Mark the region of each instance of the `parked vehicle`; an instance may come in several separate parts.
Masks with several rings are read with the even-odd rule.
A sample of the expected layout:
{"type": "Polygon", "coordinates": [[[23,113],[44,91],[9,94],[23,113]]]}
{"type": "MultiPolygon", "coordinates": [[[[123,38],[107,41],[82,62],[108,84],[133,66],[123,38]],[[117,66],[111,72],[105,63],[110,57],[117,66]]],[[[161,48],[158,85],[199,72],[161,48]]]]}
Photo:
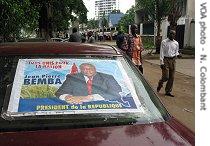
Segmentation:
{"type": "Polygon", "coordinates": [[[52,42],[68,42],[69,38],[64,39],[62,38],[51,38],[52,42]]]}
{"type": "Polygon", "coordinates": [[[194,133],[169,114],[153,90],[136,67],[122,51],[114,47],[105,45],[72,43],[43,42],[37,43],[16,43],[0,44],[0,88],[1,92],[0,97],[1,114],[0,123],[0,145],[71,145],[79,146],[114,145],[148,146],[152,145],[159,146],[189,146],[195,145],[195,138],[194,133]],[[89,89],[85,72],[93,73],[91,93],[87,92],[89,89]],[[84,68],[84,64],[89,65],[89,68],[84,68]],[[80,86],[75,85],[80,82],[80,86]],[[89,69],[91,65],[93,70],[89,69]]]}
{"type": "Polygon", "coordinates": [[[18,42],[45,42],[47,41],[43,38],[26,38],[18,40],[18,42]]]}

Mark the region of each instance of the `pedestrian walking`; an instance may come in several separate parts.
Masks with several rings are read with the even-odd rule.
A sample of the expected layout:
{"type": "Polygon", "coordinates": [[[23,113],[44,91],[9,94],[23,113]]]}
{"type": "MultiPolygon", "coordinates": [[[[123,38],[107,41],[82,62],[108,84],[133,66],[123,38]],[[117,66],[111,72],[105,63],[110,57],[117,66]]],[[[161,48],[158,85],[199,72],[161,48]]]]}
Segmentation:
{"type": "Polygon", "coordinates": [[[81,42],[81,37],[79,33],[78,35],[77,29],[75,26],[72,31],[73,33],[70,35],[69,42],[81,42]]]}
{"type": "Polygon", "coordinates": [[[141,36],[137,34],[138,28],[137,30],[137,25],[133,24],[132,26],[131,24],[131,34],[128,35],[127,40],[127,44],[128,48],[126,52],[128,55],[132,60],[132,61],[141,72],[143,74],[142,58],[142,54],[141,53],[144,49],[142,41],[141,36]]]}
{"type": "Polygon", "coordinates": [[[160,65],[162,72],[162,76],[158,83],[157,91],[158,93],[163,86],[163,83],[167,81],[165,89],[165,95],[168,96],[173,97],[175,96],[171,94],[173,86],[175,71],[176,61],[176,57],[179,56],[179,45],[177,41],[175,40],[174,39],[176,34],[174,30],[170,30],[168,38],[166,39],[161,42],[160,53],[160,65]]]}

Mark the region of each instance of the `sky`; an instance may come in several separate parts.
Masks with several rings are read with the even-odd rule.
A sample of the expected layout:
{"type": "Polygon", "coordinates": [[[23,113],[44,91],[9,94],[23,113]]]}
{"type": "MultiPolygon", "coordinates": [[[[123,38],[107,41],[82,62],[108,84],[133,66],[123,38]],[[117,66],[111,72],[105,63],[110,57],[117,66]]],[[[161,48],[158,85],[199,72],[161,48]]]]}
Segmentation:
{"type": "MultiPolygon", "coordinates": [[[[88,19],[94,18],[95,16],[95,0],[83,0],[84,3],[89,12],[88,13],[87,15],[88,19]]],[[[121,12],[126,13],[127,10],[131,8],[131,6],[135,4],[135,0],[116,0],[119,1],[119,8],[121,12]]]]}

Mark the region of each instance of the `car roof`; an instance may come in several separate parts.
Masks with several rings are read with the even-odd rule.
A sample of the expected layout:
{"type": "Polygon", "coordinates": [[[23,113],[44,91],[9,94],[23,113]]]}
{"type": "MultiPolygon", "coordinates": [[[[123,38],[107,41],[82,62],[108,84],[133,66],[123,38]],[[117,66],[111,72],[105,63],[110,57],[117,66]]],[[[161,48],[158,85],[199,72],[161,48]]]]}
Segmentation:
{"type": "Polygon", "coordinates": [[[0,44],[0,54],[3,55],[15,55],[38,54],[42,55],[43,54],[56,54],[75,55],[80,55],[84,54],[85,55],[89,54],[94,55],[119,55],[123,53],[118,49],[112,46],[107,45],[91,44],[80,43],[68,42],[22,42],[18,42],[16,43],[8,43],[0,44]]]}

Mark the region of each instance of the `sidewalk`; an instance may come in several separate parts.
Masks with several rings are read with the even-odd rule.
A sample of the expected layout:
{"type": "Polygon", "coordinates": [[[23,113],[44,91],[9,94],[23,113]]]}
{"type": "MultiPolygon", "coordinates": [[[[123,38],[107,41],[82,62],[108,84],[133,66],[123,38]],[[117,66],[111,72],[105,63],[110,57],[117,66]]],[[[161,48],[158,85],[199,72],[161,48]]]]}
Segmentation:
{"type": "MultiPolygon", "coordinates": [[[[193,77],[195,77],[195,59],[193,55],[182,54],[182,58],[178,59],[176,59],[176,71],[183,74],[193,77]]],[[[144,61],[146,61],[153,64],[160,65],[159,54],[153,54],[151,55],[147,53],[149,52],[144,51],[143,54],[144,61]]]]}
{"type": "MultiPolygon", "coordinates": [[[[192,59],[177,59],[176,62],[176,71],[192,77],[195,77],[195,66],[194,61],[196,60],[192,59]]],[[[160,61],[158,60],[144,60],[150,63],[156,64],[159,65],[160,63],[160,61]]]]}

